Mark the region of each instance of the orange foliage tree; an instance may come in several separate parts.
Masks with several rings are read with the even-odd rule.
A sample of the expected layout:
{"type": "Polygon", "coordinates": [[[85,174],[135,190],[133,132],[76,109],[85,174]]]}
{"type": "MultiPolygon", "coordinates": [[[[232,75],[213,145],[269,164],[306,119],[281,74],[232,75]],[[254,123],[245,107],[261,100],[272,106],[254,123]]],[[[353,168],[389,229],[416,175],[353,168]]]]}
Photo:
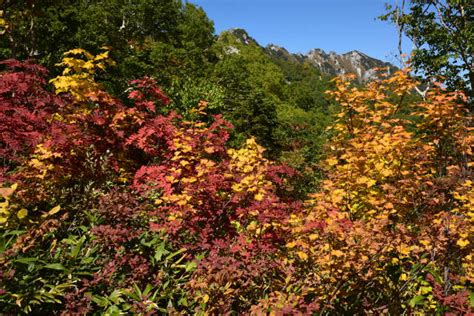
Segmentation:
{"type": "Polygon", "coordinates": [[[299,310],[310,303],[315,304],[321,312],[356,313],[364,312],[401,314],[402,310],[415,311],[464,313],[469,311],[469,290],[473,281],[472,246],[473,218],[472,147],[473,143],[472,120],[463,106],[464,96],[459,93],[446,93],[439,87],[431,91],[424,102],[406,103],[406,97],[418,83],[409,77],[409,69],[398,72],[389,78],[372,82],[362,88],[353,87],[347,78],[336,78],[336,89],[328,93],[337,100],[341,107],[337,122],[332,128],[335,135],[327,147],[327,159],[322,163],[328,175],[319,192],[311,195],[304,211],[293,214],[287,224],[291,238],[287,244],[288,256],[282,259],[294,268],[288,274],[286,291],[273,293],[271,297],[261,303],[263,307],[278,306],[283,310],[299,310]]]}

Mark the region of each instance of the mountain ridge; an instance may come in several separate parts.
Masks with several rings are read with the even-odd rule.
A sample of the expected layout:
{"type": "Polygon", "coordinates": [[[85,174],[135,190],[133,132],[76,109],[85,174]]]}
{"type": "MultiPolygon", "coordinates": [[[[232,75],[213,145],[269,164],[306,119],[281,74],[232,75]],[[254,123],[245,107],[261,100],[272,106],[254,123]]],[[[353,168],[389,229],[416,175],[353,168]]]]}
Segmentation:
{"type": "MultiPolygon", "coordinates": [[[[264,47],[257,42],[254,38],[249,35],[247,31],[241,28],[233,28],[221,33],[230,33],[241,43],[247,45],[253,44],[258,46],[263,49],[265,53],[275,58],[298,63],[308,63],[321,71],[322,73],[333,76],[351,73],[355,74],[359,83],[362,83],[376,78],[381,73],[385,73],[389,75],[398,69],[397,67],[392,64],[370,56],[358,50],[352,50],[346,53],[338,54],[333,51],[327,52],[319,48],[312,49],[305,54],[299,53],[291,53],[284,47],[274,44],[269,44],[264,47]]],[[[228,51],[236,53],[235,48],[229,47],[228,51]]]]}

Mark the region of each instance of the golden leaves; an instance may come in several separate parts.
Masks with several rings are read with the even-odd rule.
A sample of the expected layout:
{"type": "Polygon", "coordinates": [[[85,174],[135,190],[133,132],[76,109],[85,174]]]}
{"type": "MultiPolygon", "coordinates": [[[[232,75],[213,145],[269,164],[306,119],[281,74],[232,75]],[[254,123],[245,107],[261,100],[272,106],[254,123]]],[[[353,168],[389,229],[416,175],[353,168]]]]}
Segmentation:
{"type": "Polygon", "coordinates": [[[409,255],[411,250],[410,247],[404,244],[403,244],[399,246],[397,250],[398,250],[401,255],[405,256],[409,255]]]}
{"type": "Polygon", "coordinates": [[[46,214],[49,216],[53,215],[59,212],[61,209],[60,205],[58,205],[54,207],[46,214]]]}
{"type": "Polygon", "coordinates": [[[246,192],[254,193],[254,198],[257,202],[263,200],[266,189],[267,190],[272,186],[271,182],[265,179],[265,174],[269,165],[269,161],[263,157],[264,149],[256,143],[255,138],[249,138],[241,149],[229,149],[228,153],[231,159],[229,166],[230,171],[237,176],[241,180],[235,179],[239,182],[234,183],[232,187],[233,191],[237,193],[246,192]]]}
{"type": "Polygon", "coordinates": [[[456,264],[462,263],[460,288],[464,288],[466,280],[473,280],[468,275],[474,272],[472,261],[472,229],[474,222],[474,194],[471,180],[472,152],[473,142],[465,125],[467,120],[458,110],[458,106],[451,97],[437,96],[441,92],[436,90],[425,104],[407,104],[396,98],[409,94],[415,83],[404,70],[387,79],[371,83],[361,88],[354,87],[347,81],[336,79],[336,90],[330,93],[342,107],[332,131],[334,135],[327,149],[327,157],[320,165],[327,173],[327,179],[321,181],[321,190],[311,195],[306,209],[298,214],[293,214],[286,223],[293,236],[286,244],[286,250],[295,257],[302,259],[297,264],[318,276],[318,281],[303,280],[304,284],[311,284],[311,290],[315,296],[322,296],[342,282],[351,290],[357,292],[357,281],[350,283],[355,271],[362,272],[354,278],[365,281],[371,279],[381,283],[395,266],[401,273],[397,282],[392,280],[384,284],[388,288],[405,288],[401,296],[425,295],[430,302],[431,287],[424,281],[416,281],[417,272],[409,272],[416,266],[428,264],[434,272],[443,267],[443,258],[452,256],[452,248],[446,246],[455,244],[458,249],[456,264]],[[413,116],[406,120],[397,115],[398,110],[413,116]],[[444,156],[438,155],[442,145],[446,146],[444,156]],[[419,113],[413,112],[420,107],[424,110],[419,113]],[[445,166],[440,173],[440,166],[445,166]]]}
{"type": "Polygon", "coordinates": [[[3,35],[6,31],[8,29],[8,25],[7,21],[3,18],[4,14],[4,11],[2,10],[0,10],[0,35],[3,35]]]}
{"type": "Polygon", "coordinates": [[[0,195],[3,200],[0,204],[0,225],[7,225],[11,214],[16,211],[16,215],[19,220],[26,218],[28,214],[28,209],[23,208],[19,205],[11,202],[11,199],[14,193],[18,188],[18,184],[15,183],[9,187],[4,187],[0,188],[0,195]]]}
{"type": "Polygon", "coordinates": [[[338,160],[334,158],[330,158],[326,160],[326,162],[330,167],[331,165],[331,167],[336,165],[338,164],[338,160]]]}
{"type": "Polygon", "coordinates": [[[3,200],[0,204],[0,225],[6,224],[10,215],[12,206],[10,201],[11,197],[16,190],[18,186],[16,183],[8,187],[4,187],[0,188],[0,194],[3,200]]]}
{"type": "Polygon", "coordinates": [[[19,218],[20,220],[24,218],[28,215],[28,211],[25,209],[24,208],[20,209],[17,213],[18,220],[19,218]]]}
{"type": "Polygon", "coordinates": [[[100,90],[100,85],[94,81],[94,74],[99,70],[105,70],[107,65],[112,65],[115,63],[109,59],[109,51],[107,50],[95,56],[82,49],[73,49],[66,52],[62,61],[58,66],[66,67],[61,75],[49,81],[54,85],[57,93],[69,93],[78,101],[84,101],[100,90]]]}
{"type": "Polygon", "coordinates": [[[54,170],[54,165],[51,161],[52,159],[61,157],[61,154],[53,152],[51,149],[46,147],[42,144],[37,144],[35,151],[28,163],[28,165],[33,171],[27,176],[31,177],[35,177],[43,180],[46,176],[48,172],[54,170]]]}
{"type": "Polygon", "coordinates": [[[2,224],[6,223],[10,214],[9,207],[9,202],[7,199],[6,201],[0,202],[0,224],[2,224]]]}
{"type": "Polygon", "coordinates": [[[335,204],[337,204],[343,201],[345,194],[346,194],[344,190],[342,189],[334,189],[330,194],[331,201],[335,204]]]}
{"type": "Polygon", "coordinates": [[[314,241],[314,240],[318,239],[319,235],[315,233],[309,235],[309,239],[310,241],[314,241]]]}
{"type": "Polygon", "coordinates": [[[345,254],[342,251],[338,250],[332,250],[331,253],[332,256],[339,257],[341,257],[345,254]]]}
{"type": "Polygon", "coordinates": [[[308,255],[305,253],[301,251],[298,251],[297,253],[298,257],[302,260],[306,260],[308,259],[308,255]]]}
{"type": "Polygon", "coordinates": [[[364,184],[369,188],[376,184],[376,180],[371,179],[365,176],[360,176],[362,177],[357,178],[356,183],[359,184],[364,184]]]}
{"type": "Polygon", "coordinates": [[[461,248],[465,248],[466,246],[470,244],[469,240],[461,238],[456,241],[456,245],[457,245],[461,248]]]}

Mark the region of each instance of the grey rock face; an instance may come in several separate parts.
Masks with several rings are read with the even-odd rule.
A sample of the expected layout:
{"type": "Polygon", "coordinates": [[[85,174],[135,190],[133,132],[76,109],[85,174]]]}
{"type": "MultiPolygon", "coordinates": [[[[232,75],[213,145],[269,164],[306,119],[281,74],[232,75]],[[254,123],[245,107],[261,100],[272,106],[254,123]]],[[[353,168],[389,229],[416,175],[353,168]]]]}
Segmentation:
{"type": "Polygon", "coordinates": [[[352,73],[356,75],[357,79],[360,83],[376,78],[377,73],[384,72],[389,75],[398,68],[391,64],[371,57],[357,50],[351,51],[340,55],[334,52],[327,53],[320,49],[313,49],[304,56],[306,61],[308,61],[324,73],[331,75],[338,75],[352,73]],[[377,69],[381,70],[378,72],[375,70],[377,69]]]}
{"type": "Polygon", "coordinates": [[[314,49],[305,54],[291,54],[284,48],[270,43],[265,49],[268,53],[274,57],[295,62],[308,62],[316,67],[323,73],[331,75],[338,75],[351,73],[355,74],[359,83],[362,83],[376,78],[378,73],[386,73],[389,75],[398,69],[391,64],[371,57],[357,50],[352,51],[340,55],[332,51],[328,53],[321,49],[314,49]]]}

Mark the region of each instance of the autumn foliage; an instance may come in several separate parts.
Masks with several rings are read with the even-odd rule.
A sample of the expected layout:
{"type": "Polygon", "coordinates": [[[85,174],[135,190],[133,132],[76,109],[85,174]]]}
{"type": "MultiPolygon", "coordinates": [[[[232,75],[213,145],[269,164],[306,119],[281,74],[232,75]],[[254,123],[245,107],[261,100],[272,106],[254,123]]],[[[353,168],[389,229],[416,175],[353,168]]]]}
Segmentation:
{"type": "Polygon", "coordinates": [[[320,163],[326,177],[305,202],[292,198],[295,170],[266,159],[265,150],[251,137],[239,149],[227,146],[233,126],[219,115],[206,114],[206,101],[201,101],[185,118],[169,108],[171,101],[150,77],[133,80],[122,97],[111,96],[96,78],[112,64],[107,51],[95,56],[78,48],[65,54],[62,75],[49,80],[47,70],[31,62],[5,61],[0,78],[0,152],[2,157],[0,219],[0,308],[7,313],[118,314],[215,314],[238,313],[262,315],[391,313],[462,314],[472,313],[474,196],[472,178],[472,116],[465,110],[462,93],[446,93],[438,86],[421,102],[406,102],[406,98],[417,84],[405,70],[356,89],[347,78],[336,79],[336,89],[328,93],[341,105],[332,133],[333,137],[326,147],[327,158],[320,163]]]}
{"type": "Polygon", "coordinates": [[[297,294],[312,297],[328,313],[379,313],[400,314],[404,311],[433,313],[450,311],[463,314],[469,311],[469,290],[472,285],[472,230],[473,224],[472,191],[472,123],[461,103],[463,96],[456,93],[444,93],[439,88],[432,91],[426,101],[415,104],[404,104],[404,99],[417,83],[408,77],[408,71],[401,71],[390,78],[370,83],[363,89],[352,88],[348,80],[337,79],[335,91],[329,92],[341,105],[337,123],[333,126],[335,136],[327,147],[328,157],[323,163],[327,171],[327,179],[323,181],[320,191],[311,195],[307,205],[301,213],[292,214],[288,227],[292,234],[287,246],[294,259],[297,269],[289,283],[300,285],[297,294]],[[309,276],[301,280],[300,275],[309,276]]]}

